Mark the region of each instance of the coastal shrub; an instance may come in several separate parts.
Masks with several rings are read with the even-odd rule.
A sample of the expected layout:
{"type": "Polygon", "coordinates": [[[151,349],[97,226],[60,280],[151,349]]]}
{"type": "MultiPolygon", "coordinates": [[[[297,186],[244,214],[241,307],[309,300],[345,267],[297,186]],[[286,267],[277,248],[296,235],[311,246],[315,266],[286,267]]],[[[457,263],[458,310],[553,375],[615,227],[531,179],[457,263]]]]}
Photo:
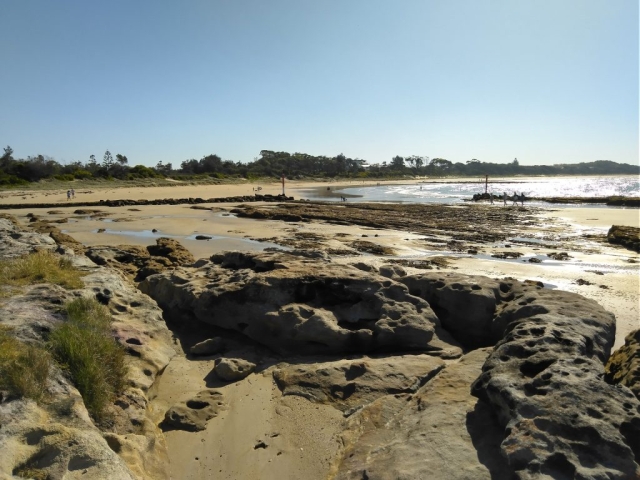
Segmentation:
{"type": "Polygon", "coordinates": [[[18,286],[39,283],[51,283],[56,284],[68,289],[82,288],[83,284],[81,278],[84,274],[73,267],[70,261],[60,256],[48,251],[40,251],[19,258],[0,261],[0,284],[7,286],[18,286]]]}
{"type": "Polygon", "coordinates": [[[56,180],[65,181],[73,181],[75,178],[76,177],[72,174],[60,174],[58,175],[54,175],[54,177],[56,180]]]}
{"type": "Polygon", "coordinates": [[[0,185],[9,185],[13,186],[18,185],[24,185],[29,183],[31,183],[26,180],[21,178],[14,175],[4,175],[0,173],[0,185]]]}
{"type": "Polygon", "coordinates": [[[90,171],[82,169],[78,169],[73,172],[73,177],[76,179],[81,179],[79,180],[93,178],[93,174],[90,171]]]}
{"type": "Polygon", "coordinates": [[[12,394],[39,400],[43,397],[46,391],[47,380],[51,364],[50,354],[44,349],[34,345],[24,343],[11,336],[9,329],[0,327],[0,388],[6,389],[12,394]]]}
{"type": "Polygon", "coordinates": [[[82,396],[87,409],[96,420],[103,419],[106,407],[124,390],[126,373],[125,350],[114,338],[111,329],[111,317],[107,308],[94,299],[86,298],[79,298],[67,304],[65,308],[68,317],[68,321],[51,332],[49,339],[49,345],[56,359],[68,373],[82,396]]]}

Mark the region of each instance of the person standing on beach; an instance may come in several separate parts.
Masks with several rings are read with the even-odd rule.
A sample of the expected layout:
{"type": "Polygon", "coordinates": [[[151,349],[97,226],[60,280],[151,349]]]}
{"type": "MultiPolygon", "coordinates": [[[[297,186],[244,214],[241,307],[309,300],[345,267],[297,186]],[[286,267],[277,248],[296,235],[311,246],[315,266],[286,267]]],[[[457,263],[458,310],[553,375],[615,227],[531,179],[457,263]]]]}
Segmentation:
{"type": "Polygon", "coordinates": [[[71,192],[71,196],[74,200],[75,198],[75,191],[72,187],[71,192]]]}
{"type": "Polygon", "coordinates": [[[69,201],[71,197],[71,191],[69,190],[67,190],[67,201],[69,201]]]}
{"type": "Polygon", "coordinates": [[[505,192],[507,191],[503,192],[503,200],[504,206],[507,206],[507,192],[505,192]]]}
{"type": "Polygon", "coordinates": [[[517,192],[514,191],[513,198],[513,204],[511,205],[516,205],[517,207],[518,197],[517,192]]]}

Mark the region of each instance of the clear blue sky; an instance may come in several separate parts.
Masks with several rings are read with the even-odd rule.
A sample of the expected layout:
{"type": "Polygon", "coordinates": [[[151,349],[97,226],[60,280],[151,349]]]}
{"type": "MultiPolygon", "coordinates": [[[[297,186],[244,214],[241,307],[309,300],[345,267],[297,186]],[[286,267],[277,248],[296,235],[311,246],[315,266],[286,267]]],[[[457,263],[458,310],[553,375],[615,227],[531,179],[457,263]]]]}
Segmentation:
{"type": "Polygon", "coordinates": [[[639,164],[639,16],[637,0],[402,0],[394,1],[360,0],[198,0],[174,1],[0,0],[2,27],[0,31],[0,146],[11,145],[17,158],[44,153],[62,162],[85,161],[94,153],[100,161],[105,150],[126,155],[133,164],[155,165],[159,160],[179,166],[181,161],[213,153],[235,161],[252,161],[262,149],[357,157],[376,163],[390,160],[395,154],[443,157],[453,161],[479,160],[503,163],[518,158],[521,164],[571,163],[603,159],[639,164]]]}

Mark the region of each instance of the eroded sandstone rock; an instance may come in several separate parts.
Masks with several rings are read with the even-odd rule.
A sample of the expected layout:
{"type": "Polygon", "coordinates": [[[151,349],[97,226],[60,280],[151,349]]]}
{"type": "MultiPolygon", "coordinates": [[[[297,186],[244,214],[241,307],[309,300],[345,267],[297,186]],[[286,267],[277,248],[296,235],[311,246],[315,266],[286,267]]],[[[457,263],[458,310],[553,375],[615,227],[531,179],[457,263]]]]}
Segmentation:
{"type": "Polygon", "coordinates": [[[215,337],[203,341],[198,343],[194,345],[190,348],[190,353],[193,355],[202,356],[206,356],[215,354],[221,352],[224,348],[224,340],[220,337],[215,337]]]}
{"type": "Polygon", "coordinates": [[[248,360],[239,358],[221,358],[217,361],[214,369],[217,376],[222,380],[231,382],[240,380],[251,374],[256,369],[256,364],[248,360]]]}
{"type": "Polygon", "coordinates": [[[612,384],[620,384],[629,388],[640,401],[640,330],[636,330],[625,336],[625,344],[612,354],[607,363],[605,370],[606,380],[612,384]]]}
{"type": "Polygon", "coordinates": [[[273,374],[275,380],[284,395],[298,395],[318,403],[330,403],[343,411],[353,410],[371,402],[384,395],[413,393],[446,366],[441,359],[425,355],[407,356],[372,358],[365,357],[351,360],[342,360],[305,364],[292,364],[276,369],[273,374]]]}
{"type": "Polygon", "coordinates": [[[108,246],[96,246],[87,248],[85,254],[93,261],[99,265],[105,265],[121,271],[128,277],[136,281],[140,281],[150,275],[160,273],[166,269],[180,265],[193,263],[195,259],[177,240],[161,237],[156,240],[156,245],[145,247],[130,245],[108,246]]]}
{"type": "Polygon", "coordinates": [[[519,478],[599,478],[622,479],[634,478],[640,475],[637,460],[640,456],[640,403],[626,387],[608,385],[604,380],[604,362],[608,356],[615,337],[615,318],[595,302],[571,293],[542,289],[512,281],[509,288],[514,297],[500,313],[506,326],[505,334],[483,366],[483,372],[473,385],[472,393],[491,406],[505,430],[505,438],[501,446],[502,452],[519,478]]]}
{"type": "Polygon", "coordinates": [[[499,448],[504,432],[493,416],[490,407],[470,394],[468,386],[480,373],[490,349],[473,351],[442,370],[412,396],[384,396],[350,417],[348,427],[342,435],[343,452],[334,467],[336,480],[386,479],[423,480],[455,480],[512,479],[512,471],[500,453],[499,448]]]}
{"type": "Polygon", "coordinates": [[[208,389],[200,392],[193,397],[172,407],[166,412],[164,422],[164,428],[170,428],[189,431],[200,431],[205,429],[208,421],[217,416],[219,412],[227,408],[223,395],[220,391],[208,389]]]}
{"type": "Polygon", "coordinates": [[[320,265],[316,260],[297,257],[281,253],[246,253],[231,252],[211,257],[211,262],[198,261],[198,267],[181,267],[169,272],[151,276],[141,282],[140,289],[153,298],[166,310],[180,316],[189,311],[197,320],[241,333],[279,353],[304,353],[367,352],[381,349],[402,351],[434,349],[429,345],[440,322],[425,301],[409,294],[407,287],[383,277],[363,272],[351,266],[324,262],[320,265]]]}

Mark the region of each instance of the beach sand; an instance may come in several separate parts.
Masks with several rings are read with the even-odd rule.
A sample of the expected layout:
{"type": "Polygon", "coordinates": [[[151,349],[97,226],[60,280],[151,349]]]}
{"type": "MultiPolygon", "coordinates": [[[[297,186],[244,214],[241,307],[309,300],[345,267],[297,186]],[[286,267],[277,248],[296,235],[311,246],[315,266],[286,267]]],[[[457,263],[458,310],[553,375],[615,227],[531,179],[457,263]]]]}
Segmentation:
{"type": "MultiPolygon", "coordinates": [[[[66,199],[62,192],[24,192],[0,198],[0,203],[25,203],[25,208],[8,211],[26,225],[28,212],[50,220],[68,218],[68,222],[56,226],[86,245],[152,244],[158,236],[174,236],[199,259],[224,250],[260,250],[298,233],[320,238],[324,248],[344,249],[346,240],[366,238],[395,250],[396,257],[415,259],[438,257],[446,259],[448,269],[467,274],[541,281],[548,287],[571,291],[595,300],[615,314],[617,321],[616,348],[623,344],[626,333],[640,327],[640,255],[624,248],[607,244],[601,240],[612,224],[640,227],[639,209],[609,208],[538,208],[539,225],[533,227],[542,238],[560,238],[559,246],[572,257],[564,262],[547,259],[541,263],[530,263],[526,258],[546,255],[553,247],[529,243],[512,243],[508,248],[522,253],[525,259],[503,260],[490,257],[489,251],[477,255],[425,250],[423,236],[405,231],[321,222],[291,222],[239,218],[230,213],[238,204],[205,204],[210,210],[191,209],[189,205],[174,205],[100,208],[107,215],[94,218],[86,214],[73,214],[77,207],[65,207],[66,199]],[[45,210],[30,208],[28,204],[51,201],[59,198],[58,214],[47,214],[45,210]],[[196,234],[210,235],[213,239],[201,241],[190,238],[196,234]]],[[[339,434],[345,425],[341,413],[330,406],[316,404],[299,397],[282,397],[268,369],[239,382],[217,386],[225,395],[229,408],[200,432],[167,431],[166,435],[173,478],[189,479],[204,478],[325,479],[339,447],[339,434]],[[263,440],[269,448],[256,447],[263,440]]],[[[168,407],[210,386],[207,380],[213,367],[213,360],[189,361],[182,351],[169,365],[155,387],[151,407],[159,421],[168,407]]],[[[199,186],[183,185],[172,187],[135,189],[77,190],[77,201],[94,201],[102,199],[144,199],[251,195],[258,184],[199,186]]],[[[349,263],[364,261],[378,266],[388,262],[388,257],[355,254],[336,257],[335,261],[349,263]]],[[[299,192],[312,188],[326,189],[329,184],[295,183],[287,187],[287,194],[299,197],[299,192]]],[[[260,184],[262,193],[281,194],[281,184],[260,184]]],[[[409,274],[422,271],[406,266],[409,274]]],[[[505,207],[494,205],[497,210],[505,207]]]]}

